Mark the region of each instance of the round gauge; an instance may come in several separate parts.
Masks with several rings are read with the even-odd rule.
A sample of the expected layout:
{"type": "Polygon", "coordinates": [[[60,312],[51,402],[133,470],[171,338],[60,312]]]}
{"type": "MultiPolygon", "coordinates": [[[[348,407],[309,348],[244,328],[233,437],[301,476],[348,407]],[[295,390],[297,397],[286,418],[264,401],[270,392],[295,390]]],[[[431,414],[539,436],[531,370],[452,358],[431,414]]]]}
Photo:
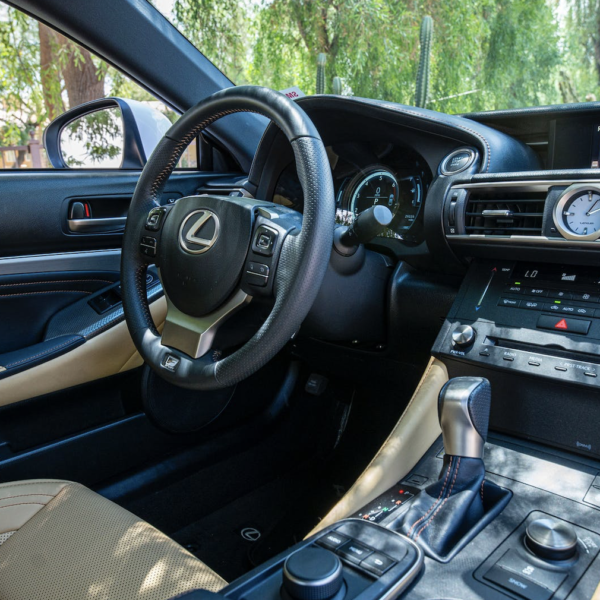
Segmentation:
{"type": "Polygon", "coordinates": [[[398,182],[393,174],[389,170],[382,168],[377,168],[365,174],[361,174],[354,185],[350,201],[350,211],[356,216],[365,210],[375,205],[383,205],[389,208],[394,216],[398,210],[399,189],[398,182]]]}
{"type": "Polygon", "coordinates": [[[558,201],[554,213],[554,222],[559,232],[567,239],[573,240],[592,241],[600,238],[600,189],[586,184],[569,187],[558,201]]]}

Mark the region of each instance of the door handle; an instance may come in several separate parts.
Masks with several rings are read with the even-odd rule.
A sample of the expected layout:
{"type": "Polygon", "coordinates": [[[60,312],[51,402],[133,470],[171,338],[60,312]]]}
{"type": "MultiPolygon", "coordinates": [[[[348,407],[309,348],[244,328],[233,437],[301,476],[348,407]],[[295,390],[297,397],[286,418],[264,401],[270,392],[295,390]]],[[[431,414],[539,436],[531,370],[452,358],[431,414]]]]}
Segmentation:
{"type": "Polygon", "coordinates": [[[127,218],[125,217],[118,217],[114,218],[96,218],[74,219],[68,219],[68,224],[70,231],[78,233],[97,233],[120,232],[124,230],[127,218]]]}

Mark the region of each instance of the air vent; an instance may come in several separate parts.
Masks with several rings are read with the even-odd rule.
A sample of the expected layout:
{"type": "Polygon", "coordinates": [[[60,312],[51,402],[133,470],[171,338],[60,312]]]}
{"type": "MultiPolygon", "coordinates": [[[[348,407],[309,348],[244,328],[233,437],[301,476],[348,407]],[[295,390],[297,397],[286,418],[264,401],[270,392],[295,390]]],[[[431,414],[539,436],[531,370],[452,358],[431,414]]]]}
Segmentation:
{"type": "Polygon", "coordinates": [[[512,236],[516,235],[537,236],[542,236],[542,225],[545,202],[547,193],[530,191],[522,192],[512,192],[505,190],[496,190],[492,191],[472,189],[467,199],[465,218],[465,232],[470,235],[491,235],[512,236]]]}

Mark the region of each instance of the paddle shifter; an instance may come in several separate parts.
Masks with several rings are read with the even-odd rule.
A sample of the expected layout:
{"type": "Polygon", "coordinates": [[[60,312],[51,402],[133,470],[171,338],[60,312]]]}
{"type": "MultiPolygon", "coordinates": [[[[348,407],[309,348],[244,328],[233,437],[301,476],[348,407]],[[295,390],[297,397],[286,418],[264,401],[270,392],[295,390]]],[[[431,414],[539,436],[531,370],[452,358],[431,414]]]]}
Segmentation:
{"type": "Polygon", "coordinates": [[[424,489],[415,499],[402,521],[400,531],[421,545],[427,554],[441,560],[449,560],[460,542],[460,547],[482,527],[504,508],[510,497],[509,493],[490,482],[484,481],[485,469],[482,457],[488,430],[491,399],[490,383],[486,378],[462,377],[450,380],[442,389],[439,396],[438,411],[445,452],[442,471],[439,480],[424,489]]]}

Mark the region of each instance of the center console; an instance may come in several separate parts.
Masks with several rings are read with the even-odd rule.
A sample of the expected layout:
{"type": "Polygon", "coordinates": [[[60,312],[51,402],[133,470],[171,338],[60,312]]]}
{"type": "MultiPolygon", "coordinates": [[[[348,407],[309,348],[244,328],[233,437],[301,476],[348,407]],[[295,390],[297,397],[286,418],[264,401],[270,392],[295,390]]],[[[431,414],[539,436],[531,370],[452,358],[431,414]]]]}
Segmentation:
{"type": "Polygon", "coordinates": [[[472,264],[435,344],[433,353],[447,365],[450,376],[474,375],[487,377],[491,381],[495,399],[492,405],[490,427],[496,430],[593,457],[600,457],[600,404],[598,400],[600,389],[600,268],[479,260],[472,264]]]}

